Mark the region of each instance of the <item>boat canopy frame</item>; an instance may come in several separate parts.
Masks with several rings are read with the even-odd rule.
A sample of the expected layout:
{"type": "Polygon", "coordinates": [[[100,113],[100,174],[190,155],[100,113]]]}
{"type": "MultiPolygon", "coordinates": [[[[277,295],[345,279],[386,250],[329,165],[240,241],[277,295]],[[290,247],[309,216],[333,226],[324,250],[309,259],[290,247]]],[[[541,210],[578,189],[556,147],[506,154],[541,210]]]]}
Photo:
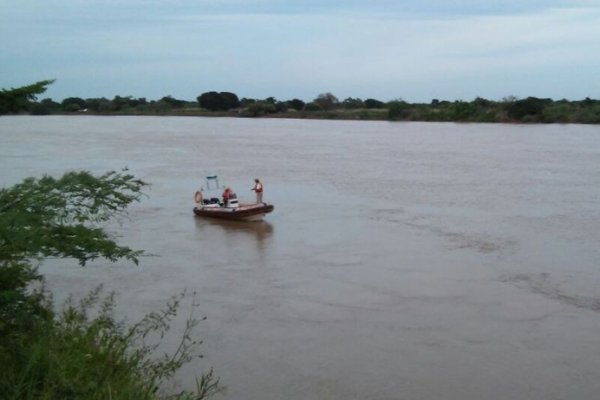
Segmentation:
{"type": "Polygon", "coordinates": [[[218,176],[216,175],[212,175],[210,176],[206,176],[206,190],[211,190],[215,189],[215,190],[220,188],[218,176]],[[215,182],[215,187],[213,188],[211,188],[211,182],[215,182]]]}

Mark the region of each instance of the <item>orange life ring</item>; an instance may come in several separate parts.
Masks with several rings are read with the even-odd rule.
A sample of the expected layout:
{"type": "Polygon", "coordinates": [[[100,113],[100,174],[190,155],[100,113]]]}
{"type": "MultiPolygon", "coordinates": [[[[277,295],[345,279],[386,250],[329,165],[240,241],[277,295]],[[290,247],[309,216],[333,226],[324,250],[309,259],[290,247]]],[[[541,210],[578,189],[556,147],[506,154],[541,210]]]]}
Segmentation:
{"type": "Polygon", "coordinates": [[[201,191],[197,191],[194,196],[194,199],[196,203],[201,204],[203,198],[202,193],[201,191]]]}

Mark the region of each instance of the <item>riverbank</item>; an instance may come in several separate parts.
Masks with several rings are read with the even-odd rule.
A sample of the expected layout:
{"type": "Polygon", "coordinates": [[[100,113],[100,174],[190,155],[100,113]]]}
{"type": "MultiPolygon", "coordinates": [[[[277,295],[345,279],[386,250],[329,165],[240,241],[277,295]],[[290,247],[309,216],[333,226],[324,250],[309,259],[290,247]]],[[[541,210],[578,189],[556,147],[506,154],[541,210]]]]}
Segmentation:
{"type": "Polygon", "coordinates": [[[299,99],[280,101],[272,97],[261,99],[238,98],[236,94],[228,92],[206,92],[197,97],[197,101],[188,101],[166,96],[157,101],[140,98],[116,96],[111,100],[104,98],[89,98],[69,97],[58,103],[49,98],[36,102],[35,96],[45,91],[47,86],[53,82],[46,80],[26,87],[4,91],[0,104],[0,114],[28,113],[34,115],[66,115],[83,113],[91,115],[141,115],[200,116],[260,118],[352,120],[371,120],[441,122],[514,123],[565,123],[600,124],[600,100],[588,98],[572,101],[564,99],[556,101],[549,98],[528,97],[524,99],[518,99],[512,96],[496,101],[478,97],[471,101],[450,101],[434,99],[429,103],[409,103],[400,99],[384,102],[374,99],[347,98],[341,102],[331,93],[321,94],[311,102],[306,103],[299,99]]]}
{"type": "Polygon", "coordinates": [[[489,101],[473,102],[434,102],[430,104],[412,104],[398,101],[390,102],[379,108],[346,108],[340,107],[324,110],[301,109],[303,110],[285,109],[278,111],[274,109],[255,107],[242,107],[224,111],[209,111],[190,102],[181,107],[124,107],[119,109],[107,110],[81,109],[75,111],[47,110],[43,112],[31,112],[37,115],[82,115],[157,116],[185,116],[208,117],[307,119],[322,120],[344,120],[438,122],[508,123],[539,123],[543,124],[554,123],[600,124],[600,102],[594,100],[578,102],[538,102],[528,99],[510,102],[493,102],[489,101]]]}

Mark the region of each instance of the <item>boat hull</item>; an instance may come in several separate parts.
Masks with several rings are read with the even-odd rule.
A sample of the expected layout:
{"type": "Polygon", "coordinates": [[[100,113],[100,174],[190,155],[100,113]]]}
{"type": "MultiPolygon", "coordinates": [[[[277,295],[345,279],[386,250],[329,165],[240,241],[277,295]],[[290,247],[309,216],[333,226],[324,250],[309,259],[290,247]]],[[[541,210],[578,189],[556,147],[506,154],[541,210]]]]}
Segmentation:
{"type": "Polygon", "coordinates": [[[194,210],[195,215],[204,217],[230,220],[253,221],[260,221],[268,213],[272,212],[274,208],[273,204],[261,203],[263,204],[243,205],[236,208],[224,207],[205,206],[195,207],[194,210]]]}

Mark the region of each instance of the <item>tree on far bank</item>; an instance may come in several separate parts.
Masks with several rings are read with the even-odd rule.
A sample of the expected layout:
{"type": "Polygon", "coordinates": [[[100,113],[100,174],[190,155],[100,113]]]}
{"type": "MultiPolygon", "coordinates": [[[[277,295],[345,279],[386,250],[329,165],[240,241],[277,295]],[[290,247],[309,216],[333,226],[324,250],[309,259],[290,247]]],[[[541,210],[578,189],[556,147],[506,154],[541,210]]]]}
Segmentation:
{"type": "Polygon", "coordinates": [[[180,100],[176,99],[169,95],[162,98],[159,100],[170,105],[171,107],[176,108],[182,108],[184,107],[186,102],[184,100],[180,100]]]}
{"type": "Polygon", "coordinates": [[[61,105],[49,98],[45,98],[39,102],[33,103],[29,109],[32,115],[48,115],[59,112],[61,109],[61,105]]]}
{"type": "Polygon", "coordinates": [[[321,110],[329,110],[333,109],[338,106],[339,102],[338,98],[331,93],[327,92],[328,93],[323,93],[318,95],[316,99],[312,100],[314,101],[312,102],[317,104],[321,110]]]}
{"type": "Polygon", "coordinates": [[[388,119],[393,121],[396,120],[405,119],[408,114],[409,104],[402,100],[394,100],[387,103],[388,111],[388,119]]]}
{"type": "Polygon", "coordinates": [[[362,99],[358,98],[355,98],[349,97],[342,101],[342,105],[347,109],[358,109],[362,108],[366,105],[365,104],[362,99]]]}
{"type": "Polygon", "coordinates": [[[212,91],[210,92],[206,92],[197,97],[197,100],[201,107],[211,111],[227,111],[239,107],[240,103],[237,95],[233,93],[229,92],[220,92],[212,91]]]}
{"type": "Polygon", "coordinates": [[[305,106],[305,102],[299,99],[295,98],[291,100],[288,100],[287,102],[288,106],[293,109],[297,111],[299,111],[303,110],[305,106]]]}
{"type": "Polygon", "coordinates": [[[384,103],[381,101],[371,98],[364,100],[364,104],[366,108],[371,109],[385,108],[385,103],[384,103]]]}
{"type": "Polygon", "coordinates": [[[87,104],[86,100],[83,99],[78,97],[69,97],[64,99],[61,103],[61,107],[63,111],[70,112],[76,112],[84,109],[87,108],[87,104]]]}
{"type": "Polygon", "coordinates": [[[533,97],[529,97],[522,100],[517,100],[510,104],[507,110],[508,116],[516,120],[522,120],[526,119],[538,120],[541,116],[543,112],[544,108],[552,103],[552,99],[544,99],[533,97]]]}

